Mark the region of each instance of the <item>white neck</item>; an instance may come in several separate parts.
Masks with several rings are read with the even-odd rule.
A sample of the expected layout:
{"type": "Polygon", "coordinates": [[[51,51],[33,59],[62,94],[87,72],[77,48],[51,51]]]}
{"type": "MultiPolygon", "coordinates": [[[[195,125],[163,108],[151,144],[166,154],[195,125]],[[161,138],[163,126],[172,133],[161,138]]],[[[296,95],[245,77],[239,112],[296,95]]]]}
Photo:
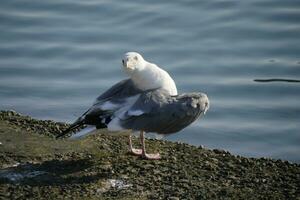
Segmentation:
{"type": "Polygon", "coordinates": [[[137,87],[142,90],[147,90],[151,89],[162,88],[166,90],[171,94],[169,95],[177,95],[177,89],[175,83],[168,73],[154,64],[153,64],[146,61],[145,60],[143,68],[131,74],[130,73],[131,78],[137,87]]]}

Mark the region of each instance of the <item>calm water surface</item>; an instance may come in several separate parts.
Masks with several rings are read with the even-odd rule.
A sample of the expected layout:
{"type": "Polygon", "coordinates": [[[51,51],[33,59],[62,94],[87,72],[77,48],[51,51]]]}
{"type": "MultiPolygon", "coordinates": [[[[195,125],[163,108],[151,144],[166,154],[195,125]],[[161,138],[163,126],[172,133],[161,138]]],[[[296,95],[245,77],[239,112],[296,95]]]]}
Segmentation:
{"type": "Polygon", "coordinates": [[[0,10],[0,109],[10,109],[39,118],[71,122],[91,105],[94,98],[116,82],[126,77],[121,70],[121,58],[123,53],[129,51],[137,51],[142,53],[146,59],[155,63],[167,70],[174,78],[180,92],[201,91],[207,93],[211,101],[211,108],[205,117],[179,133],[170,136],[165,139],[214,148],[222,148],[237,154],[254,157],[266,156],[300,162],[300,83],[257,83],[252,79],[261,78],[281,78],[300,79],[300,1],[284,0],[223,1],[219,0],[159,1],[111,1],[91,0],[87,1],[75,0],[27,0],[2,0],[0,10]]]}

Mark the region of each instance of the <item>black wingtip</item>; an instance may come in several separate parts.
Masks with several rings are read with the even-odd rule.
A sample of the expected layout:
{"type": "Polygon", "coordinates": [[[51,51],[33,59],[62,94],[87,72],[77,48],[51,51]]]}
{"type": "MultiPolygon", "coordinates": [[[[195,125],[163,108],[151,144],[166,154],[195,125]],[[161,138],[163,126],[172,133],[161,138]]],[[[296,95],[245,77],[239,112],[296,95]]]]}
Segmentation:
{"type": "Polygon", "coordinates": [[[79,125],[80,124],[74,124],[72,125],[62,132],[57,135],[56,138],[57,139],[63,138],[65,136],[73,130],[77,128],[79,125]]]}
{"type": "Polygon", "coordinates": [[[70,129],[69,128],[67,129],[61,133],[56,136],[55,138],[58,139],[62,138],[70,132],[70,129]]]}
{"type": "Polygon", "coordinates": [[[75,130],[81,126],[84,125],[84,121],[81,121],[77,120],[74,124],[70,125],[70,127],[65,130],[61,133],[56,136],[56,139],[58,139],[62,138],[67,135],[74,130],[75,130]]]}

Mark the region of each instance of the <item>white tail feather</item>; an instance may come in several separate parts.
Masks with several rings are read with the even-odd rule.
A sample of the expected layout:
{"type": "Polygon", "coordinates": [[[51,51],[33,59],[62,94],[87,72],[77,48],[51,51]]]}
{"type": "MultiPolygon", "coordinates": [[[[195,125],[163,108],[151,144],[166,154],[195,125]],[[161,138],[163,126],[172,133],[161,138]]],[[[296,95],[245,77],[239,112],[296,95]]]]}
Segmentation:
{"type": "Polygon", "coordinates": [[[87,127],[81,130],[70,137],[70,139],[79,139],[88,135],[92,133],[96,130],[96,127],[94,126],[87,126],[87,127]]]}

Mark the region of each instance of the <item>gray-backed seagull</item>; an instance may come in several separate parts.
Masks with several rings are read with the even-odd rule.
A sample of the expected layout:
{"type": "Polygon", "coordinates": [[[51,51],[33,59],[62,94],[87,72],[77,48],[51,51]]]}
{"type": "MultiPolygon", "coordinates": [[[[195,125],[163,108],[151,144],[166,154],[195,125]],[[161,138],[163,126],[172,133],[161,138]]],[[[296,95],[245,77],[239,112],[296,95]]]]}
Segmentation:
{"type": "Polygon", "coordinates": [[[145,146],[144,133],[153,132],[160,134],[168,134],[178,132],[196,120],[196,119],[205,114],[209,107],[209,101],[206,95],[202,93],[190,93],[178,95],[176,86],[173,80],[168,73],[157,66],[144,60],[140,54],[134,52],[130,52],[125,54],[122,60],[123,66],[126,72],[131,78],[123,80],[113,86],[97,98],[94,104],[65,131],[57,136],[58,138],[63,136],[83,125],[89,125],[75,135],[80,136],[88,134],[96,129],[107,128],[111,131],[120,131],[125,130],[140,131],[140,138],[143,149],[136,149],[132,147],[131,135],[129,135],[129,150],[132,154],[141,156],[147,159],[160,159],[160,154],[147,154],[145,146]]]}

